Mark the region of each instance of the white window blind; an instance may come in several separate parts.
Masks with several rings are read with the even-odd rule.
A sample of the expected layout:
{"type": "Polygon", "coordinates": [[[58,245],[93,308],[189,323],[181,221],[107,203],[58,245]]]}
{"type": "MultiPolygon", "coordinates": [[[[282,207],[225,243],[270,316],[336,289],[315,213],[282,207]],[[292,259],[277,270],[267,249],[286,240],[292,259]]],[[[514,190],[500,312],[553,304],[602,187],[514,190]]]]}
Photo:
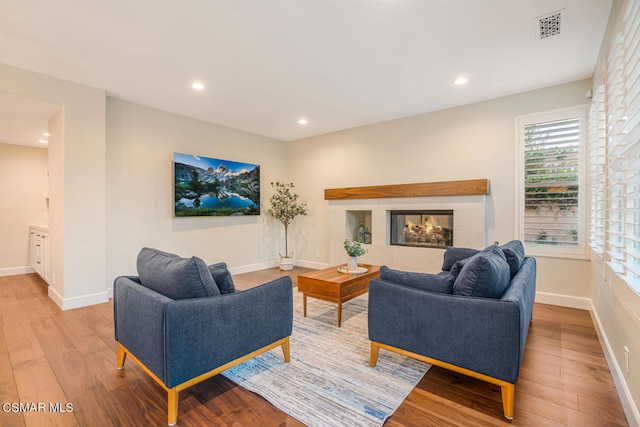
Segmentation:
{"type": "Polygon", "coordinates": [[[516,117],[517,146],[516,197],[516,236],[525,243],[525,250],[533,256],[542,256],[572,258],[586,258],[587,204],[587,193],[586,176],[589,170],[587,163],[587,106],[577,106],[516,117]]]}
{"type": "Polygon", "coordinates": [[[580,187],[580,139],[581,125],[579,116],[563,119],[529,124],[524,126],[524,241],[529,244],[574,247],[579,246],[580,214],[579,192],[583,191],[580,187]]]}
{"type": "Polygon", "coordinates": [[[588,162],[589,172],[589,192],[590,214],[588,242],[594,252],[602,257],[604,253],[606,190],[606,124],[605,97],[605,84],[600,84],[593,95],[589,116],[588,162]]]}
{"type": "Polygon", "coordinates": [[[606,151],[608,160],[607,169],[607,248],[606,252],[609,266],[638,293],[640,293],[640,99],[640,2],[632,1],[628,5],[620,31],[615,35],[613,44],[607,59],[606,93],[607,129],[606,151]]]}

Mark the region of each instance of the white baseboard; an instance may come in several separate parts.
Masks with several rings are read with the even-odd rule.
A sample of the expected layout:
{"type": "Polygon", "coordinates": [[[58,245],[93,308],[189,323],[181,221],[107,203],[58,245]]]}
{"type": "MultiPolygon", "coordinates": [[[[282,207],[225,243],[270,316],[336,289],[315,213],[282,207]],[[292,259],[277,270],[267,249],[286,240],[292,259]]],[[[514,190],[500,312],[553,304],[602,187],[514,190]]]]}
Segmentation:
{"type": "Polygon", "coordinates": [[[329,264],[325,263],[301,260],[296,260],[294,265],[306,268],[315,269],[319,270],[320,269],[324,269],[329,267],[329,264]]]}
{"type": "Polygon", "coordinates": [[[52,286],[48,286],[48,295],[63,311],[108,302],[108,295],[107,291],[75,297],[67,298],[63,298],[52,286]]]}
{"type": "Polygon", "coordinates": [[[589,298],[576,297],[564,295],[545,292],[536,292],[535,301],[537,303],[547,304],[579,309],[587,310],[591,310],[592,306],[591,301],[589,298]]]}
{"type": "Polygon", "coordinates": [[[589,300],[590,306],[589,310],[595,325],[596,332],[603,348],[605,357],[624,410],[628,422],[631,427],[640,427],[640,413],[624,378],[623,372],[617,360],[601,323],[599,317],[591,300],[589,300]]]}
{"type": "Polygon", "coordinates": [[[8,268],[0,269],[0,277],[7,276],[35,273],[35,271],[32,267],[28,266],[22,266],[24,267],[20,267],[8,268]]]}
{"type": "Polygon", "coordinates": [[[251,272],[266,269],[277,267],[279,266],[279,261],[276,260],[272,261],[242,266],[230,267],[229,270],[232,274],[239,274],[251,272]]]}

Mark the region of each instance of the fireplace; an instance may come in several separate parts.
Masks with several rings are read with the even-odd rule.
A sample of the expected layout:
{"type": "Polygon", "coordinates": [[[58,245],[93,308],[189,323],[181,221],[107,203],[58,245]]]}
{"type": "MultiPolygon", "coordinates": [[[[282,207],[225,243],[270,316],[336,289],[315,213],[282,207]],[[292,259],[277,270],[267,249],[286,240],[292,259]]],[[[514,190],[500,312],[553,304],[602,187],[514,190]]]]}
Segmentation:
{"type": "Polygon", "coordinates": [[[388,212],[390,213],[390,245],[432,248],[445,248],[453,245],[453,210],[393,210],[388,212]]]}

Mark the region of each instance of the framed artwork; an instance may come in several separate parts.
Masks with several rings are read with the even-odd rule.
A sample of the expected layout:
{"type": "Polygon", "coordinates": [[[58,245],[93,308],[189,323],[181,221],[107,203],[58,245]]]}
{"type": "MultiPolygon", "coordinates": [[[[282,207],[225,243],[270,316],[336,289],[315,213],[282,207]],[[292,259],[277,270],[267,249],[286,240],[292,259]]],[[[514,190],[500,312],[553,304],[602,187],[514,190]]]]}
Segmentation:
{"type": "Polygon", "coordinates": [[[174,153],[174,217],[203,216],[227,216],[260,215],[260,165],[251,164],[180,153],[174,153]]]}

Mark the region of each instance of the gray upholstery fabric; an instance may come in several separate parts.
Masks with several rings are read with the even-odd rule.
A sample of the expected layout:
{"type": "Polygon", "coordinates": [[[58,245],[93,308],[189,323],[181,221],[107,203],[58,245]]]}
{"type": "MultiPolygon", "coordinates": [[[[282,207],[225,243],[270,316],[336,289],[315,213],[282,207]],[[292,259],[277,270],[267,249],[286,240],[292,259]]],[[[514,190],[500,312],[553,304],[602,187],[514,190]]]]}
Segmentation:
{"type": "Polygon", "coordinates": [[[205,298],[173,300],[140,285],[135,277],[118,277],[114,284],[114,316],[116,340],[122,344],[170,388],[291,335],[293,320],[292,281],[287,275],[276,280],[245,291],[205,298]]]}
{"type": "Polygon", "coordinates": [[[163,311],[165,306],[174,300],[151,290],[141,285],[137,277],[123,277],[116,278],[113,289],[115,340],[120,342],[139,359],[144,361],[145,365],[161,379],[165,376],[165,368],[163,355],[164,351],[163,311]]]}
{"type": "Polygon", "coordinates": [[[231,274],[227,268],[227,263],[222,262],[207,266],[221,294],[235,293],[235,285],[232,278],[231,274]]]}
{"type": "Polygon", "coordinates": [[[442,271],[450,271],[456,262],[462,260],[466,259],[480,252],[481,251],[477,249],[467,248],[449,246],[445,250],[443,260],[442,271]]]}
{"type": "MultiPolygon", "coordinates": [[[[503,245],[499,246],[502,250],[510,267],[510,276],[513,277],[523,263],[525,255],[524,247],[521,241],[517,240],[513,240],[503,245]]],[[[467,259],[480,252],[481,250],[469,248],[453,247],[446,247],[444,255],[442,269],[444,271],[450,271],[456,262],[467,259]]],[[[490,248],[488,246],[485,251],[490,248]]]]}
{"type": "Polygon", "coordinates": [[[457,262],[464,263],[457,276],[453,288],[454,295],[494,298],[500,298],[509,284],[510,277],[509,270],[509,266],[501,249],[495,245],[481,252],[465,260],[457,262]]]}
{"type": "Polygon", "coordinates": [[[141,284],[150,289],[172,299],[180,299],[199,298],[220,295],[220,292],[204,261],[196,257],[184,258],[155,249],[145,247],[140,252],[137,259],[137,269],[141,284]]]}
{"type": "Polygon", "coordinates": [[[521,241],[517,240],[513,240],[501,246],[500,246],[505,256],[506,260],[509,265],[510,269],[510,277],[513,277],[519,270],[521,266],[524,261],[525,255],[524,247],[521,241]]]}
{"type": "Polygon", "coordinates": [[[411,272],[407,272],[391,269],[383,265],[380,269],[380,279],[427,291],[451,294],[453,290],[453,286],[455,277],[448,272],[443,272],[436,274],[419,273],[411,272]]]}
{"type": "Polygon", "coordinates": [[[533,305],[535,300],[536,266],[536,262],[534,258],[526,257],[525,258],[520,269],[512,279],[509,287],[500,300],[510,301],[518,305],[520,316],[520,354],[522,358],[530,324],[532,317],[533,305]]]}
{"type": "Polygon", "coordinates": [[[426,356],[515,384],[517,380],[531,317],[536,285],[536,264],[534,258],[527,258],[500,299],[482,298],[428,292],[383,280],[371,280],[369,290],[368,328],[370,340],[426,356]]]}
{"type": "Polygon", "coordinates": [[[449,272],[453,275],[456,279],[458,275],[467,262],[471,261],[477,255],[481,253],[485,253],[489,252],[493,250],[493,246],[489,246],[481,250],[477,250],[475,254],[466,258],[462,258],[456,261],[449,272]]]}

